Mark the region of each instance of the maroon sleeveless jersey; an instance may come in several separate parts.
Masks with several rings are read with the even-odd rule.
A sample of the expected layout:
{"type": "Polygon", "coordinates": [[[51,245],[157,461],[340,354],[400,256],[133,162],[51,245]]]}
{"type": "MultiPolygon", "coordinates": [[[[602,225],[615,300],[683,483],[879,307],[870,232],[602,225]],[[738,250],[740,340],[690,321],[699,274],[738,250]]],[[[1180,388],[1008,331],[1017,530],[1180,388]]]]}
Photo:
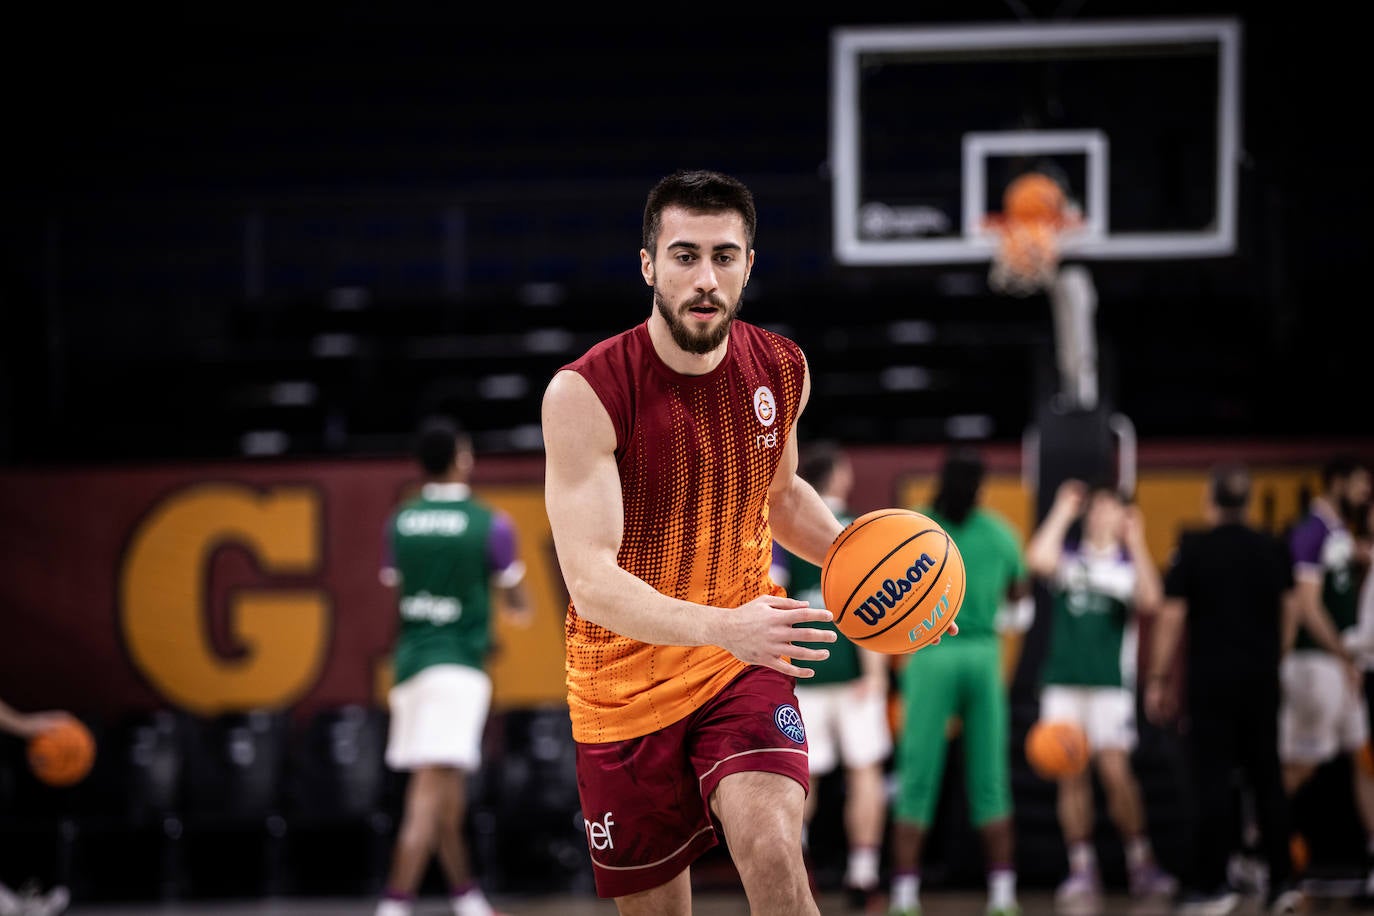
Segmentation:
{"type": "MultiPolygon", "coordinates": [[[[655,353],[646,322],[600,343],[566,367],[584,377],[605,407],[614,427],[624,509],[624,529],[618,564],[666,595],[717,607],[739,607],[763,593],[785,594],[770,578],[772,536],[768,516],[768,492],[799,411],[805,368],[803,355],[794,341],[738,319],[732,323],[726,356],[714,370],[701,376],[682,375],[669,368],[655,353]]],[[[653,732],[700,707],[747,666],[720,647],[657,646],[621,636],[582,618],[570,603],[566,620],[566,680],[575,739],[589,743],[623,740],[653,732]]]]}

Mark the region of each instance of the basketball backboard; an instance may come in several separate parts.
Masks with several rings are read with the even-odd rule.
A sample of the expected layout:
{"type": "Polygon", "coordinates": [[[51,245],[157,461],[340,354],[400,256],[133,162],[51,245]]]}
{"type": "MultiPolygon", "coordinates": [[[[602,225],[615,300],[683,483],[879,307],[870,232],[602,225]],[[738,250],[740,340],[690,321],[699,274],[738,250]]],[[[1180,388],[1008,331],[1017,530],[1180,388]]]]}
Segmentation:
{"type": "Polygon", "coordinates": [[[1224,256],[1235,252],[1241,105],[1241,27],[1237,19],[1127,20],[923,27],[871,26],[832,31],[831,135],[834,253],[846,265],[922,264],[988,261],[997,239],[983,224],[984,215],[1001,210],[1001,192],[1014,176],[1031,169],[1047,172],[1063,183],[1084,221],[1081,229],[1063,240],[1064,256],[1091,259],[1161,259],[1224,256]]]}

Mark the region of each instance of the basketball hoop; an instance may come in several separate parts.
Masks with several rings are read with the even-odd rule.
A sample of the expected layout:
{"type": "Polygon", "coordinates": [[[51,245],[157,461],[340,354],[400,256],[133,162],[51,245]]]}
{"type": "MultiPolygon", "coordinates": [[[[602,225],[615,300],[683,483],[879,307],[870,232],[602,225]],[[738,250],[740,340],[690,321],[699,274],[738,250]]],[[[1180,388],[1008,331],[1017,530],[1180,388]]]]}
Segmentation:
{"type": "Polygon", "coordinates": [[[1000,293],[1021,297],[1051,288],[1058,274],[1063,234],[1081,224],[1081,217],[1067,199],[1061,186],[1049,176],[1039,172],[1027,172],[1009,184],[1004,195],[1004,212],[988,214],[984,225],[997,234],[997,247],[993,255],[989,276],[989,287],[1000,293]]]}

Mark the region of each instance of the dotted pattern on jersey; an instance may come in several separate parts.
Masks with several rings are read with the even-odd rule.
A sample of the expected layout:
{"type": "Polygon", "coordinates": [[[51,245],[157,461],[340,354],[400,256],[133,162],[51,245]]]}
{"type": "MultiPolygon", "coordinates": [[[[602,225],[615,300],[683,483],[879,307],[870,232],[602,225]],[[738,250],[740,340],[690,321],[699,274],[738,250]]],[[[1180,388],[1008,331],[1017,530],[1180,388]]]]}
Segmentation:
{"type": "MultiPolygon", "coordinates": [[[[666,369],[653,353],[646,327],[619,337],[615,353],[596,349],[571,366],[587,378],[623,434],[617,449],[624,505],[624,532],[619,557],[622,566],[663,593],[701,604],[735,608],[766,592],[782,594],[769,578],[772,539],[767,517],[767,494],[798,412],[804,371],[801,352],[792,341],[737,320],[732,329],[730,352],[720,367],[702,377],[681,376],[666,369]],[[754,407],[755,393],[763,386],[770,390],[778,413],[772,425],[762,423],[754,407]]],[[[587,742],[622,740],[652,732],[699,708],[746,666],[720,647],[653,646],[624,637],[583,619],[570,607],[565,629],[569,699],[576,739],[587,742]]]]}

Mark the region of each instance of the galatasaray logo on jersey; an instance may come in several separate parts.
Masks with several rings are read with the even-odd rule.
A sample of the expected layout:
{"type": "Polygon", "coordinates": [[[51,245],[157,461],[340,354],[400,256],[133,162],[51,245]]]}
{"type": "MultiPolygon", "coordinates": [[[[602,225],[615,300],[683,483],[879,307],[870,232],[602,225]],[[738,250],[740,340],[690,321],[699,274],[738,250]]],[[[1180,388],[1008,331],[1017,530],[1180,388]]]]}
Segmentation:
{"type": "Polygon", "coordinates": [[[761,386],[754,392],[753,399],[754,412],[762,425],[766,427],[773,425],[777,416],[777,408],[773,393],[767,386],[761,386]]]}

